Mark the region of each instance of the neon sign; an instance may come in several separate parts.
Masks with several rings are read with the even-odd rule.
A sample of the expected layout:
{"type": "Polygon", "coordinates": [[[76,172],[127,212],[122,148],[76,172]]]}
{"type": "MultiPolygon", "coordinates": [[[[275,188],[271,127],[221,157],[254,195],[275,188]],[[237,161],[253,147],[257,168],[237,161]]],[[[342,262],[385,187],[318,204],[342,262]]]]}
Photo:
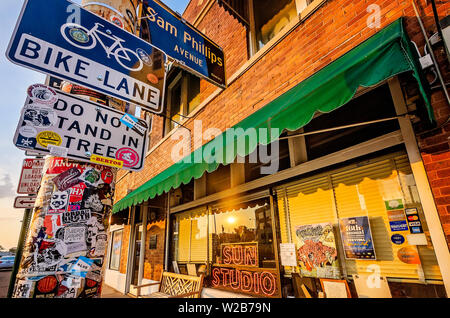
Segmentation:
{"type": "Polygon", "coordinates": [[[248,266],[257,267],[259,266],[258,247],[258,243],[256,242],[254,243],[230,244],[222,244],[221,250],[223,263],[229,265],[248,266]]]}
{"type": "Polygon", "coordinates": [[[212,272],[212,284],[214,288],[218,288],[265,297],[275,297],[279,296],[279,291],[277,285],[277,274],[273,271],[266,269],[253,269],[249,268],[244,270],[240,270],[236,268],[218,267],[213,267],[212,272]]]}

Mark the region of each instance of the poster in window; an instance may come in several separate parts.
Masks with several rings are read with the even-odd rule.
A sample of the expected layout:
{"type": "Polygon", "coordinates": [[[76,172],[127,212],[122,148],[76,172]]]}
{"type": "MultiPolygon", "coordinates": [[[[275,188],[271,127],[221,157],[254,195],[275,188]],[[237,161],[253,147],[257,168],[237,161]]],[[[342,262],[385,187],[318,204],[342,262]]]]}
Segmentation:
{"type": "Polygon", "coordinates": [[[340,230],[342,238],[342,242],[346,259],[375,260],[376,260],[376,257],[370,225],[369,218],[366,216],[361,216],[359,217],[353,217],[340,219],[340,230]]]}
{"type": "Polygon", "coordinates": [[[110,265],[110,269],[115,270],[119,270],[120,259],[121,247],[122,242],[123,230],[121,230],[113,233],[113,237],[111,251],[110,265]]]}
{"type": "Polygon", "coordinates": [[[295,230],[297,241],[297,256],[298,262],[302,276],[308,277],[327,278],[340,278],[340,272],[335,238],[332,223],[321,223],[319,224],[305,225],[296,227],[295,230]]]}

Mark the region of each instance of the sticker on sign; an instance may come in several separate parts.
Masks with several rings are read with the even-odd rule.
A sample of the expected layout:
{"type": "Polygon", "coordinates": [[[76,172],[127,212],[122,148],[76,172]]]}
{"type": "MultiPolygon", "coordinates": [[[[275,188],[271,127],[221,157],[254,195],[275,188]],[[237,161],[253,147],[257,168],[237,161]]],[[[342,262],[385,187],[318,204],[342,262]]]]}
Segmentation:
{"type": "MultiPolygon", "coordinates": [[[[163,109],[162,105],[166,76],[165,68],[166,58],[165,53],[143,40],[124,30],[112,23],[66,0],[26,0],[9,45],[7,52],[7,58],[13,63],[54,76],[113,97],[137,104],[148,111],[155,113],[162,113],[163,109]],[[79,15],[79,19],[73,19],[74,9],[79,15]],[[159,61],[158,63],[147,63],[148,60],[159,61]]],[[[50,105],[52,96],[48,96],[50,105]]]]}
{"type": "Polygon", "coordinates": [[[76,160],[120,168],[132,171],[141,171],[145,157],[147,140],[147,124],[143,121],[139,121],[139,125],[145,129],[143,134],[125,125],[121,120],[126,113],[76,97],[56,90],[57,99],[55,103],[47,106],[33,101],[29,95],[21,115],[14,139],[14,145],[20,149],[34,151],[44,155],[51,154],[76,160]]]}

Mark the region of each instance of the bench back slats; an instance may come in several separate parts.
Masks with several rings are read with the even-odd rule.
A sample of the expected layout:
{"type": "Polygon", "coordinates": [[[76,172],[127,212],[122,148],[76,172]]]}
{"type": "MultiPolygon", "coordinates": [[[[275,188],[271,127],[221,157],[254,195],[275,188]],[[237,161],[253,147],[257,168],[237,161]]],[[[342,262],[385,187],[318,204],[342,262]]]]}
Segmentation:
{"type": "MultiPolygon", "coordinates": [[[[202,277],[191,276],[180,274],[173,273],[169,272],[163,272],[159,291],[163,293],[168,295],[173,296],[195,292],[200,292],[202,288],[202,277]]],[[[191,296],[189,297],[193,298],[197,298],[199,294],[191,296]]]]}

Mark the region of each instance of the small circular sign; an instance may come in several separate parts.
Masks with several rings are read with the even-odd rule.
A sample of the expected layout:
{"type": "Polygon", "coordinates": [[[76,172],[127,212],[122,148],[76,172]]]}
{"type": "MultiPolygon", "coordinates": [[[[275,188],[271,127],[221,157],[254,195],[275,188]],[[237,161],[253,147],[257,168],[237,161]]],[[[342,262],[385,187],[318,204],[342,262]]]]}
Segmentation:
{"type": "Polygon", "coordinates": [[[120,148],[116,153],[116,159],[123,161],[123,165],[126,167],[133,167],[137,165],[139,161],[140,158],[137,152],[130,148],[120,148]]]}
{"type": "Polygon", "coordinates": [[[37,140],[38,144],[47,149],[48,145],[60,146],[62,142],[62,138],[56,133],[51,131],[42,131],[44,132],[40,132],[37,136],[37,140]]]}
{"type": "Polygon", "coordinates": [[[395,244],[400,245],[404,243],[405,241],[405,240],[404,236],[403,236],[399,234],[395,234],[391,236],[391,241],[395,244]]]}
{"type": "Polygon", "coordinates": [[[57,102],[58,99],[57,94],[53,89],[45,85],[40,84],[36,84],[30,86],[27,91],[28,95],[33,102],[42,104],[51,105],[52,105],[57,102]]]}
{"type": "Polygon", "coordinates": [[[416,249],[412,247],[408,246],[408,247],[401,248],[397,253],[398,258],[404,263],[409,264],[421,264],[420,258],[416,249]]]}

